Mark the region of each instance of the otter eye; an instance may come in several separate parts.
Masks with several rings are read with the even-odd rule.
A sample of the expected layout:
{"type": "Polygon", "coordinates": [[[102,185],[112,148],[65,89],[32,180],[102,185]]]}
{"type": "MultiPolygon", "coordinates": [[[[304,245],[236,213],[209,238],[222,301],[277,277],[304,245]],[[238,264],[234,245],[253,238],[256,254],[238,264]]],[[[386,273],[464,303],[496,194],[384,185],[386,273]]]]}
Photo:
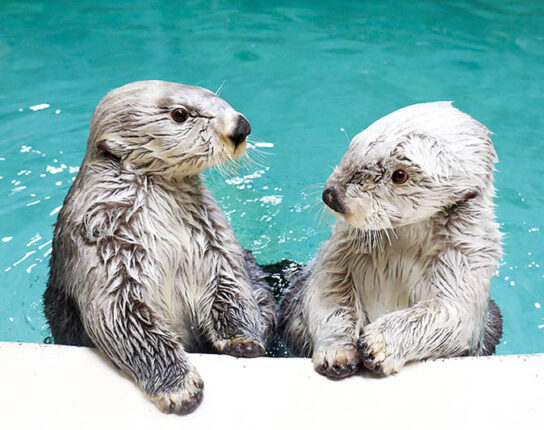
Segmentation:
{"type": "Polygon", "coordinates": [[[177,108],[173,110],[172,109],[171,116],[174,121],[178,123],[182,123],[186,121],[189,116],[188,112],[185,109],[181,108],[177,108]]]}
{"type": "Polygon", "coordinates": [[[407,172],[403,170],[396,170],[392,175],[392,181],[396,184],[403,184],[408,180],[409,176],[407,172]]]}

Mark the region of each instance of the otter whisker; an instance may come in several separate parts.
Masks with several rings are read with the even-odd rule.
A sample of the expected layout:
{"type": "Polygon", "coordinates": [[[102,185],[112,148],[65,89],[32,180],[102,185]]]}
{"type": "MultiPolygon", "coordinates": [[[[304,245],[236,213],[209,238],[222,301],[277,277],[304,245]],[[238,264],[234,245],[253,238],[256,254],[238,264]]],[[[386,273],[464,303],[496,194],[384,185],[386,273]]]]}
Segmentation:
{"type": "Polygon", "coordinates": [[[314,198],[317,198],[320,202],[321,200],[322,190],[320,189],[309,192],[307,192],[303,193],[303,195],[314,198]]]}
{"type": "Polygon", "coordinates": [[[210,168],[212,169],[208,169],[209,174],[208,177],[212,182],[216,184],[217,183],[217,179],[214,171],[216,168],[210,168]]]}
{"type": "Polygon", "coordinates": [[[321,225],[321,220],[323,216],[323,214],[326,209],[324,206],[321,206],[316,212],[313,218],[314,223],[318,224],[316,225],[321,225]]]}
{"type": "Polygon", "coordinates": [[[263,147],[272,148],[276,145],[275,144],[271,142],[266,142],[263,140],[254,136],[251,136],[246,139],[248,143],[249,143],[256,149],[260,151],[264,151],[261,148],[263,147]]]}
{"type": "Polygon", "coordinates": [[[320,226],[326,226],[330,225],[331,218],[332,219],[334,219],[334,216],[327,206],[323,205],[318,211],[314,217],[314,222],[317,215],[319,215],[319,220],[318,218],[317,224],[320,226]]]}
{"type": "Polygon", "coordinates": [[[247,154],[246,159],[248,164],[248,168],[255,167],[265,168],[269,166],[267,164],[265,158],[262,158],[250,152],[245,154],[247,154]]]}
{"type": "Polygon", "coordinates": [[[335,219],[335,217],[333,213],[326,207],[325,222],[325,226],[329,226],[335,219]]]}
{"type": "Polygon", "coordinates": [[[275,153],[262,150],[253,145],[248,144],[247,149],[248,151],[252,153],[253,156],[258,158],[264,161],[267,157],[276,155],[275,154],[275,153]]]}
{"type": "Polygon", "coordinates": [[[391,246],[392,242],[391,243],[391,238],[390,238],[388,230],[390,229],[386,229],[385,228],[384,233],[387,239],[389,245],[391,246]]]}
{"type": "Polygon", "coordinates": [[[320,215],[318,221],[318,225],[321,226],[322,226],[322,224],[323,218],[327,210],[325,206],[323,206],[320,212],[319,211],[320,215]]]}
{"type": "Polygon", "coordinates": [[[325,184],[324,182],[321,182],[317,183],[311,184],[303,188],[303,191],[307,189],[317,188],[316,187],[322,188],[326,185],[325,184]]]}
{"type": "Polygon", "coordinates": [[[348,143],[349,144],[351,140],[348,135],[344,127],[343,127],[341,128],[340,129],[340,130],[345,136],[348,143]]]}
{"type": "Polygon", "coordinates": [[[215,92],[216,95],[219,96],[225,84],[226,80],[223,80],[223,81],[219,87],[215,92]]]}
{"type": "Polygon", "coordinates": [[[321,207],[319,207],[314,214],[313,218],[313,222],[316,223],[317,223],[318,216],[319,216],[321,211],[322,211],[323,208],[321,207]]]}
{"type": "Polygon", "coordinates": [[[303,199],[305,200],[309,200],[307,209],[309,212],[313,212],[318,206],[324,208],[322,209],[327,209],[327,206],[323,204],[323,203],[322,199],[314,194],[314,195],[302,193],[303,199]]]}

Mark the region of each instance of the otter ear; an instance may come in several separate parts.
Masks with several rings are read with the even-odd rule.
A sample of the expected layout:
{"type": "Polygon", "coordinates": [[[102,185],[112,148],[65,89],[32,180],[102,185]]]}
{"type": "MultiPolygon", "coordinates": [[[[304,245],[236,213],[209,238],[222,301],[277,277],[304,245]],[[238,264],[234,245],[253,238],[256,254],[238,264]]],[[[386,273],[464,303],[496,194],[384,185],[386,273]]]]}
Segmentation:
{"type": "Polygon", "coordinates": [[[465,202],[474,198],[478,196],[478,192],[473,190],[468,190],[463,194],[462,201],[465,202]]]}
{"type": "Polygon", "coordinates": [[[455,205],[459,205],[464,203],[477,197],[479,193],[478,192],[477,190],[464,190],[464,191],[460,193],[455,205]]]}
{"type": "Polygon", "coordinates": [[[96,147],[101,151],[115,156],[120,158],[122,151],[122,145],[116,140],[114,136],[110,135],[102,135],[96,139],[95,142],[96,147]]]}
{"type": "Polygon", "coordinates": [[[104,139],[105,140],[102,140],[96,141],[96,145],[99,150],[106,152],[110,152],[111,150],[110,146],[108,145],[108,141],[104,139]]]}

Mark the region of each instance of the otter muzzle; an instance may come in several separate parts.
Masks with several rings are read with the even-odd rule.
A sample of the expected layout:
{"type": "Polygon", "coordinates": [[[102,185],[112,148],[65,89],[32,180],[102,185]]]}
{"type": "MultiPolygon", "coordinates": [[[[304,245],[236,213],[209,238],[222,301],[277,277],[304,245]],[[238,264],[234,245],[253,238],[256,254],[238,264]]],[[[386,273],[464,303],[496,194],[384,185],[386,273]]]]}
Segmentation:
{"type": "Polygon", "coordinates": [[[236,149],[240,144],[244,142],[246,138],[251,132],[251,127],[248,121],[243,115],[239,115],[238,120],[237,118],[236,124],[233,130],[228,137],[234,145],[236,149]]]}
{"type": "Polygon", "coordinates": [[[328,187],[323,190],[322,198],[325,204],[333,210],[341,214],[345,214],[345,208],[340,199],[338,191],[333,187],[328,187]]]}

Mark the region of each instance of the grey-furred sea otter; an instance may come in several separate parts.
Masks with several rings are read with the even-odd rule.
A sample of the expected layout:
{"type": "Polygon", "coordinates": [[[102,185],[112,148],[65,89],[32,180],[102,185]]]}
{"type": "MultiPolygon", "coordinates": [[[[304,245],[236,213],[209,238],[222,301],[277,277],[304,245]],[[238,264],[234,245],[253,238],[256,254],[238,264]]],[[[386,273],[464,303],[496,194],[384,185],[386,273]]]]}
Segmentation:
{"type": "Polygon", "coordinates": [[[447,102],[435,102],[405,107],[377,121],[354,138],[341,161],[327,181],[322,199],[336,215],[337,221],[328,240],[324,242],[315,259],[292,280],[280,305],[278,324],[286,342],[294,353],[312,357],[315,370],[325,375],[338,378],[351,375],[362,366],[383,375],[395,374],[406,363],[430,358],[469,355],[488,355],[494,352],[502,333],[502,320],[499,309],[489,296],[490,283],[501,255],[501,235],[494,213],[493,171],[497,158],[486,127],[447,102]]]}
{"type": "Polygon", "coordinates": [[[129,84],[110,92],[101,100],[92,117],[86,153],[80,171],[65,200],[55,228],[49,280],[44,296],[45,313],[56,344],[96,346],[119,368],[131,376],[153,402],[164,412],[187,413],[194,409],[202,398],[203,382],[185,352],[213,350],[237,356],[252,357],[265,354],[264,342],[274,325],[274,300],[253,257],[240,246],[228,222],[199,175],[202,171],[244,155],[250,126],[246,118],[213,93],[201,88],[160,81],[143,81],[129,84]]]}

